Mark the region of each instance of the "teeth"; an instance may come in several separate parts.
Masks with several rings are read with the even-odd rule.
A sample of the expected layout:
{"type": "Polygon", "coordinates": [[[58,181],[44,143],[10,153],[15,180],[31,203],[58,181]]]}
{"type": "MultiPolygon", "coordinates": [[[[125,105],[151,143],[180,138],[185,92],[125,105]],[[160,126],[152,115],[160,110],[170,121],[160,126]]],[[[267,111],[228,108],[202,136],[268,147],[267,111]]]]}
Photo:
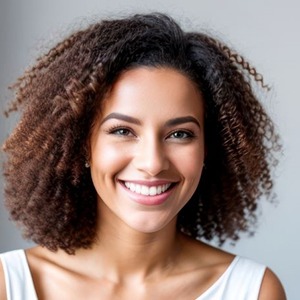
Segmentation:
{"type": "Polygon", "coordinates": [[[149,187],[145,186],[141,186],[141,192],[139,192],[143,195],[149,195],[149,187]]]}
{"type": "Polygon", "coordinates": [[[160,194],[166,191],[171,185],[171,183],[166,184],[162,185],[148,187],[148,186],[137,184],[129,182],[125,182],[125,186],[133,192],[144,195],[149,196],[147,195],[154,196],[160,194]]]}
{"type": "Polygon", "coordinates": [[[130,186],[130,190],[134,192],[135,192],[135,185],[131,183],[130,186]]]}
{"type": "Polygon", "coordinates": [[[141,186],[140,185],[136,185],[135,190],[136,193],[140,194],[141,192],[141,186]]]}
{"type": "Polygon", "coordinates": [[[158,192],[155,186],[151,186],[153,187],[150,187],[149,192],[150,196],[152,196],[158,194],[158,192]]]}

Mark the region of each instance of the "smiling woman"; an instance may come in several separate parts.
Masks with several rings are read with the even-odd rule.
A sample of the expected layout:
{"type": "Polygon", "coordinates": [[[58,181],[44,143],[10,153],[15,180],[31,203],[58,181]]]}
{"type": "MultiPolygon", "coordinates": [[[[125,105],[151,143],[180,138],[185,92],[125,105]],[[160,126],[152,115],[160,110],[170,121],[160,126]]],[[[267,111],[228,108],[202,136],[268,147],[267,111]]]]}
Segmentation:
{"type": "Polygon", "coordinates": [[[12,218],[23,228],[25,237],[37,243],[37,247],[0,254],[0,299],[143,299],[240,299],[285,299],[284,291],[277,277],[266,267],[245,258],[235,256],[208,245],[201,240],[218,238],[221,243],[228,239],[238,240],[240,232],[249,231],[256,218],[256,207],[262,195],[272,196],[271,168],[277,163],[276,153],[281,149],[272,122],[250,87],[253,82],[265,87],[262,76],[239,55],[220,42],[205,34],[184,32],[170,17],[160,14],[148,14],[113,20],[105,20],[73,34],[44,55],[15,83],[16,97],[9,111],[22,109],[21,119],[15,130],[4,144],[7,160],[4,173],[6,180],[6,204],[12,218]]]}
{"type": "MultiPolygon", "coordinates": [[[[160,68],[139,67],[125,72],[118,79],[104,100],[101,115],[92,131],[90,142],[90,163],[92,180],[100,201],[100,207],[102,201],[119,217],[113,220],[121,228],[123,224],[129,224],[130,227],[142,232],[156,232],[169,224],[192,196],[200,180],[204,158],[204,106],[202,97],[192,80],[172,69],[160,68]]],[[[100,221],[105,219],[102,215],[100,221]]]]}

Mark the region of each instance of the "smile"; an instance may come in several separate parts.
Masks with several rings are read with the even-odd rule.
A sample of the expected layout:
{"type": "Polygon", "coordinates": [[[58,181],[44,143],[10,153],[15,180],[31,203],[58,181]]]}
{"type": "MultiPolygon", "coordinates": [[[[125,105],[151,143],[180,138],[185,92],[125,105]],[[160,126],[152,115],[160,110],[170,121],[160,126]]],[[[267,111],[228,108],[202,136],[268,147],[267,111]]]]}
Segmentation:
{"type": "Polygon", "coordinates": [[[160,185],[153,186],[149,186],[125,181],[124,184],[126,187],[126,188],[135,193],[147,196],[155,196],[163,193],[169,189],[172,184],[173,183],[168,183],[160,185]]]}

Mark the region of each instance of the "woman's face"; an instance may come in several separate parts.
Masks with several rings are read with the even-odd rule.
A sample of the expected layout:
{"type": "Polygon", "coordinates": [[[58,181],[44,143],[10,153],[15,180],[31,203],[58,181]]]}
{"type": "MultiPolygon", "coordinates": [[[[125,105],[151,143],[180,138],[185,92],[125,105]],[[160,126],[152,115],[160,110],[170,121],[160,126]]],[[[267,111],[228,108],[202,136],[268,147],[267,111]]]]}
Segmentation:
{"type": "Polygon", "coordinates": [[[91,154],[90,161],[92,180],[97,191],[99,200],[100,221],[106,220],[118,226],[127,226],[140,232],[155,232],[176,221],[176,216],[183,206],[189,201],[199,182],[202,170],[204,157],[204,108],[202,96],[192,81],[177,71],[166,68],[148,68],[144,67],[127,71],[121,75],[104,101],[102,112],[93,129],[90,142],[91,154]]]}

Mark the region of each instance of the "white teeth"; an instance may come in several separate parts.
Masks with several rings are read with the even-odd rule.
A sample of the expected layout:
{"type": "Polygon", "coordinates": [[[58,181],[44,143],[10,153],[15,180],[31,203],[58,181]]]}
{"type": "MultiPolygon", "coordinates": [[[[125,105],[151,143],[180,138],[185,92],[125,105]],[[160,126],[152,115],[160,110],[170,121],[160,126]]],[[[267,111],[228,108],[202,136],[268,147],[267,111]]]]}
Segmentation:
{"type": "Polygon", "coordinates": [[[149,195],[149,187],[145,186],[141,186],[141,194],[144,195],[149,195]]]}
{"type": "Polygon", "coordinates": [[[150,187],[149,192],[150,196],[156,195],[157,194],[157,190],[155,186],[151,186],[153,187],[150,187]]]}
{"type": "Polygon", "coordinates": [[[130,186],[130,190],[134,192],[135,192],[135,185],[131,183],[130,186]]]}
{"type": "Polygon", "coordinates": [[[160,194],[166,191],[171,185],[171,183],[166,184],[162,185],[154,186],[149,187],[145,185],[136,184],[131,182],[124,182],[125,186],[133,192],[144,195],[149,196],[147,195],[154,196],[160,194]]]}
{"type": "Polygon", "coordinates": [[[162,188],[163,187],[159,186],[157,188],[157,193],[160,194],[161,194],[162,190],[162,188]]]}
{"type": "Polygon", "coordinates": [[[135,190],[136,193],[140,194],[141,192],[141,186],[140,185],[136,185],[135,190]]]}

